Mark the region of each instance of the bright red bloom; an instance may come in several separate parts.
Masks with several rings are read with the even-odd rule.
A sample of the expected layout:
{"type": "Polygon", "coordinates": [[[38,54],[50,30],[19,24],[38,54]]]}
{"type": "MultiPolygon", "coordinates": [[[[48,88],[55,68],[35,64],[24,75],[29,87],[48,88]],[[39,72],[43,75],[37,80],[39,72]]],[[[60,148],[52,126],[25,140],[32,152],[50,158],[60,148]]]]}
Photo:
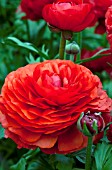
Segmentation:
{"type": "Polygon", "coordinates": [[[49,4],[54,2],[54,0],[22,0],[20,6],[20,7],[22,11],[23,12],[27,15],[23,18],[32,20],[36,21],[42,18],[42,10],[45,5],[49,4]]]}
{"type": "MultiPolygon", "coordinates": [[[[90,61],[83,63],[82,63],[85,67],[89,68],[92,72],[100,72],[104,70],[108,72],[106,73],[110,73],[109,74],[112,78],[112,68],[108,63],[112,64],[112,55],[109,50],[106,51],[102,53],[105,54],[110,53],[110,55],[108,56],[102,56],[102,57],[95,60],[90,61]]],[[[86,49],[83,49],[81,53],[82,54],[81,59],[86,59],[92,57],[94,54],[102,49],[102,47],[99,48],[95,50],[91,51],[90,51],[86,49]]]]}
{"type": "Polygon", "coordinates": [[[107,37],[109,41],[111,50],[112,50],[112,6],[108,8],[106,15],[106,20],[105,21],[107,33],[107,37]]]}
{"type": "Polygon", "coordinates": [[[83,66],[75,64],[68,60],[51,60],[40,63],[30,64],[15,71],[14,71],[7,76],[4,84],[2,88],[0,99],[0,108],[1,112],[0,120],[3,126],[6,130],[5,131],[6,136],[11,138],[17,143],[19,148],[23,147],[35,149],[36,147],[40,147],[41,150],[47,153],[68,153],[79,150],[87,145],[87,138],[77,129],[76,124],[79,117],[82,112],[86,112],[89,110],[93,112],[101,112],[104,119],[110,116],[110,111],[112,108],[112,101],[102,89],[101,83],[98,77],[92,74],[90,70],[83,66]]]}
{"type": "Polygon", "coordinates": [[[62,30],[67,30],[75,32],[78,32],[84,29],[90,25],[93,20],[94,20],[95,16],[93,12],[93,5],[89,4],[83,4],[81,1],[77,0],[58,0],[52,4],[46,5],[43,10],[43,17],[47,23],[48,22],[51,25],[56,27],[62,30]]]}

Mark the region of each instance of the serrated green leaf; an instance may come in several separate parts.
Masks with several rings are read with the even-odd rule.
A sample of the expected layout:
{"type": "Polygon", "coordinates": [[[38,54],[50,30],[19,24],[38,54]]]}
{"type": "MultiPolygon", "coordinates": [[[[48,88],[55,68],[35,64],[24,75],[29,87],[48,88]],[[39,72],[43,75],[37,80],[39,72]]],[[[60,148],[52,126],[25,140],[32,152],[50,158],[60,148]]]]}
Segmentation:
{"type": "Polygon", "coordinates": [[[47,55],[37,48],[32,44],[27,42],[23,42],[21,41],[15,37],[9,37],[5,39],[4,39],[2,43],[5,44],[10,45],[11,42],[11,45],[15,45],[13,46],[17,45],[16,46],[25,48],[38,54],[42,57],[46,59],[50,59],[49,58],[47,55]]]}
{"type": "MultiPolygon", "coordinates": [[[[106,164],[108,160],[112,157],[112,145],[105,142],[101,142],[103,143],[98,143],[94,154],[95,160],[95,165],[92,166],[96,166],[97,170],[103,170],[103,168],[106,164]]],[[[108,166],[111,164],[107,165],[109,164],[106,165],[108,166]]]]}
{"type": "Polygon", "coordinates": [[[9,170],[26,170],[25,166],[26,168],[26,160],[23,158],[22,158],[18,161],[20,162],[16,162],[18,163],[16,164],[12,166],[11,166],[9,170]]]}
{"type": "Polygon", "coordinates": [[[29,57],[26,57],[26,60],[29,64],[34,63],[38,63],[44,61],[45,61],[45,59],[41,57],[40,56],[35,59],[31,53],[30,52],[29,57]]]}
{"type": "Polygon", "coordinates": [[[18,46],[23,47],[34,52],[38,53],[38,50],[35,49],[31,43],[26,42],[24,43],[15,37],[9,37],[4,41],[6,42],[11,41],[17,44],[18,46]]]}
{"type": "Polygon", "coordinates": [[[49,49],[45,49],[45,43],[42,47],[42,52],[47,55],[48,55],[49,49]]]}

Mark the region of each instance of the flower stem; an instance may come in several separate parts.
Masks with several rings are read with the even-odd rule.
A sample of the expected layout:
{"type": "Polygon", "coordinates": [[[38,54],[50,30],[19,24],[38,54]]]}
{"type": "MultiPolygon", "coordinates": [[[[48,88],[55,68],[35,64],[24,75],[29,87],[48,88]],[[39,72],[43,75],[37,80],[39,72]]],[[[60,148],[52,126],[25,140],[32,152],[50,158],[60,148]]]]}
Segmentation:
{"type": "Polygon", "coordinates": [[[74,62],[74,54],[70,54],[70,60],[74,62]]]}
{"type": "Polygon", "coordinates": [[[77,42],[80,48],[80,52],[77,54],[76,59],[76,63],[78,60],[79,62],[81,58],[81,54],[82,44],[82,32],[79,32],[77,36],[77,42]]]}
{"type": "Polygon", "coordinates": [[[27,20],[25,21],[26,25],[27,33],[28,39],[30,42],[31,36],[30,38],[30,34],[29,21],[27,20]]]}
{"type": "Polygon", "coordinates": [[[60,44],[59,51],[59,55],[60,59],[62,59],[63,61],[64,57],[64,53],[65,49],[66,41],[63,36],[62,31],[61,34],[60,44]]]}
{"type": "Polygon", "coordinates": [[[91,159],[92,145],[92,137],[88,137],[88,143],[86,153],[86,159],[85,170],[90,170],[91,168],[91,159]]]}

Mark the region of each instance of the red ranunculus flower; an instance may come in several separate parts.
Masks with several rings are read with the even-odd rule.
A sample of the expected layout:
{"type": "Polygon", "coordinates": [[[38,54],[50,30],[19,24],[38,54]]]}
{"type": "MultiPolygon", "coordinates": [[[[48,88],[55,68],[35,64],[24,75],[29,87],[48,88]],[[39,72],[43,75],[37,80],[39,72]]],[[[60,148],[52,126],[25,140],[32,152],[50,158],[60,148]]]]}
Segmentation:
{"type": "Polygon", "coordinates": [[[106,11],[108,8],[108,7],[112,5],[112,0],[102,0],[104,1],[100,0],[93,0],[96,6],[100,8],[103,8],[101,9],[106,11]]]}
{"type": "Polygon", "coordinates": [[[104,1],[100,0],[94,0],[96,7],[96,14],[98,18],[98,24],[95,31],[97,33],[102,34],[106,32],[105,21],[105,15],[108,9],[108,6],[109,8],[112,4],[112,0],[102,0],[104,1]]]}
{"type": "Polygon", "coordinates": [[[112,108],[112,101],[102,89],[101,83],[98,77],[92,74],[90,70],[83,66],[75,64],[68,60],[49,60],[41,63],[31,64],[28,65],[10,73],[6,78],[5,82],[2,88],[0,99],[0,107],[1,113],[0,120],[2,124],[5,129],[5,135],[13,139],[17,143],[19,148],[23,147],[35,149],[36,147],[40,147],[41,150],[47,153],[68,153],[79,150],[87,145],[87,139],[77,128],[76,124],[79,117],[82,112],[86,112],[89,110],[93,112],[97,112],[101,111],[104,119],[105,120],[110,117],[110,111],[112,108]]]}
{"type": "Polygon", "coordinates": [[[58,0],[52,4],[46,5],[43,10],[43,17],[47,23],[48,22],[51,25],[56,27],[62,30],[67,30],[75,32],[78,32],[84,29],[90,25],[93,21],[95,17],[94,13],[93,12],[93,6],[92,4],[82,3],[81,0],[58,0]]]}
{"type": "Polygon", "coordinates": [[[107,37],[109,41],[111,49],[112,51],[112,6],[108,8],[106,15],[106,20],[105,21],[107,33],[107,37]]]}
{"type": "MultiPolygon", "coordinates": [[[[112,55],[110,50],[106,50],[108,51],[103,52],[103,54],[111,53],[110,54],[109,56],[102,56],[102,57],[95,60],[90,61],[83,63],[84,66],[88,68],[93,72],[100,72],[104,70],[112,77],[112,68],[108,63],[112,64],[112,55]]],[[[98,49],[91,51],[86,50],[88,49],[82,49],[81,55],[82,53],[81,59],[86,59],[92,57],[92,55],[93,55],[97,52],[103,48],[101,47],[98,48],[98,49]]]]}
{"type": "Polygon", "coordinates": [[[42,11],[43,7],[47,4],[53,3],[55,1],[53,0],[21,0],[21,4],[20,5],[21,11],[25,13],[27,15],[23,18],[32,20],[36,21],[42,18],[42,11]]]}
{"type": "Polygon", "coordinates": [[[104,34],[106,32],[105,23],[105,14],[108,8],[108,7],[112,5],[112,0],[84,0],[84,2],[90,3],[94,5],[94,10],[96,17],[97,25],[95,29],[95,33],[102,34],[104,34]]]}

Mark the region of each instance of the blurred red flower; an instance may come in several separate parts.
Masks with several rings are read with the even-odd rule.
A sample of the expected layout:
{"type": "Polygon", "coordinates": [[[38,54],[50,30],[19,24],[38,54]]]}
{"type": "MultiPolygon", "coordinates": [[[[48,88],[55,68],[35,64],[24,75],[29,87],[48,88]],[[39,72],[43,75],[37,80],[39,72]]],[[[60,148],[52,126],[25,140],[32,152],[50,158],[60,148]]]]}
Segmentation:
{"type": "Polygon", "coordinates": [[[108,7],[112,5],[112,0],[102,0],[104,1],[100,0],[84,0],[84,4],[86,2],[94,5],[94,12],[96,16],[96,20],[97,24],[95,31],[95,33],[102,34],[104,34],[106,32],[105,23],[105,14],[108,8],[108,7]]]}
{"type": "Polygon", "coordinates": [[[30,64],[17,70],[12,72],[6,77],[5,82],[2,88],[0,99],[0,107],[1,113],[0,120],[2,125],[5,129],[5,133],[6,137],[10,137],[12,139],[17,143],[19,148],[23,147],[35,149],[36,147],[40,147],[41,150],[46,153],[68,153],[79,150],[83,148],[87,145],[87,138],[77,129],[76,124],[79,117],[82,112],[87,112],[88,110],[92,112],[102,112],[102,116],[105,122],[109,121],[110,113],[111,108],[112,110],[112,100],[107,96],[106,92],[102,90],[102,86],[100,81],[98,77],[92,74],[92,72],[85,67],[80,65],[75,64],[68,60],[49,60],[41,63],[30,64]]]}
{"type": "Polygon", "coordinates": [[[51,25],[58,28],[63,30],[67,30],[75,32],[78,32],[84,29],[90,25],[93,21],[95,17],[94,13],[93,12],[93,6],[92,4],[82,3],[82,1],[80,0],[58,0],[52,4],[46,5],[43,9],[43,17],[47,23],[48,22],[51,25]]]}
{"type": "MultiPolygon", "coordinates": [[[[100,72],[104,70],[112,77],[112,68],[108,63],[112,64],[112,55],[110,50],[108,50],[102,53],[103,54],[111,53],[110,54],[109,56],[102,56],[102,57],[95,60],[90,61],[82,63],[82,65],[83,65],[88,68],[93,72],[100,72]]],[[[92,57],[94,54],[102,49],[102,47],[99,47],[98,49],[91,51],[90,51],[86,49],[82,49],[81,55],[81,59],[86,59],[92,57]]]]}
{"type": "Polygon", "coordinates": [[[27,15],[23,18],[26,19],[28,19],[36,21],[42,18],[42,11],[43,7],[47,4],[53,3],[55,1],[53,0],[21,0],[20,7],[18,8],[22,9],[20,10],[26,14],[27,15]]]}
{"type": "Polygon", "coordinates": [[[109,40],[111,51],[112,49],[112,6],[110,7],[109,7],[106,14],[106,19],[105,21],[107,33],[108,42],[109,40]]]}

